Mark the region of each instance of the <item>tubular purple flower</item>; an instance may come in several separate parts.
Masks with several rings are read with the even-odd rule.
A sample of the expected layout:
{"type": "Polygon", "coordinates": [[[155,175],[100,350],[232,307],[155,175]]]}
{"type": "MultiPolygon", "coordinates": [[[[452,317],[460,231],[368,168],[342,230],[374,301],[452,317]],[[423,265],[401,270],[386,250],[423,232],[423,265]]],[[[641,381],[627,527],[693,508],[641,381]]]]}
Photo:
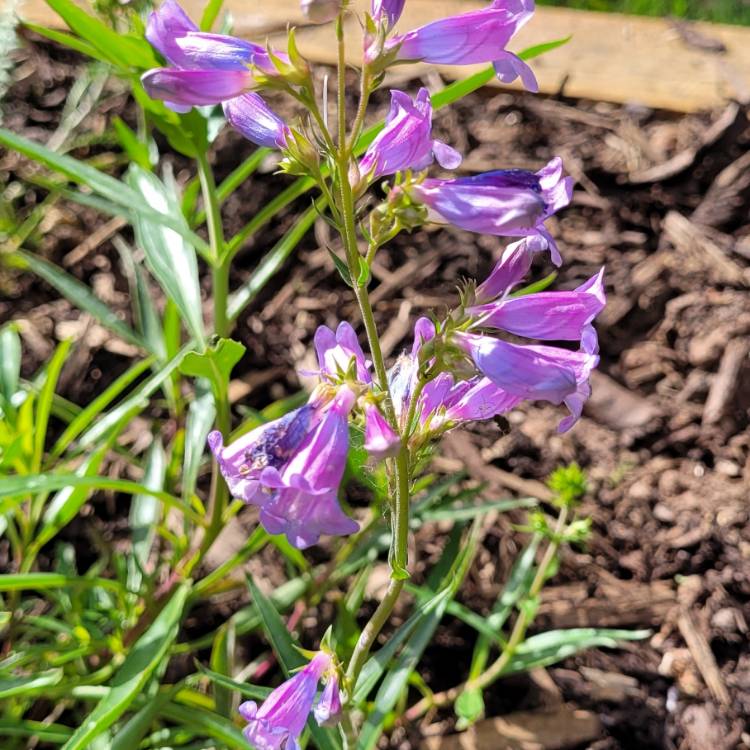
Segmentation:
{"type": "Polygon", "coordinates": [[[561,258],[555,242],[542,223],[558,210],[568,205],[572,196],[572,178],[562,176],[562,160],[556,157],[537,173],[520,170],[501,170],[455,179],[426,179],[407,188],[413,197],[427,206],[432,218],[474,232],[504,236],[539,236],[547,241],[555,264],[560,266],[561,258]]]}
{"type": "Polygon", "coordinates": [[[487,8],[461,14],[429,23],[405,34],[396,36],[386,43],[385,50],[396,50],[397,61],[422,61],[435,64],[464,65],[492,62],[500,80],[508,84],[520,76],[525,87],[533,92],[538,90],[536,79],[530,67],[517,56],[505,49],[512,37],[532,17],[534,10],[534,0],[496,0],[487,8]]]}
{"type": "Polygon", "coordinates": [[[276,420],[260,426],[237,439],[228,446],[224,446],[223,437],[219,431],[213,431],[208,436],[208,444],[233,495],[255,505],[262,506],[268,501],[269,496],[261,481],[261,475],[266,467],[284,468],[322,419],[319,406],[312,401],[276,420]]]}
{"type": "Polygon", "coordinates": [[[272,691],[259,708],[253,700],[240,704],[239,713],[249,723],[242,733],[255,750],[300,750],[299,740],[313,707],[319,682],[326,671],[330,669],[332,660],[328,654],[320,651],[304,668],[272,691]]]}
{"type": "Polygon", "coordinates": [[[190,32],[198,32],[199,30],[175,0],[166,0],[154,11],[149,14],[145,35],[150,44],[171,64],[180,67],[185,67],[182,50],[176,45],[176,39],[190,32]]]}
{"type": "Polygon", "coordinates": [[[574,291],[547,292],[535,293],[513,298],[505,298],[487,304],[471,307],[467,311],[475,320],[473,328],[497,328],[519,336],[552,341],[559,340],[576,341],[593,336],[591,322],[604,309],[606,302],[603,280],[604,268],[574,291]]]}
{"type": "Polygon", "coordinates": [[[342,705],[339,681],[337,675],[333,672],[329,677],[322,694],[314,710],[314,716],[319,726],[331,726],[336,724],[340,719],[342,712],[342,705]]]}
{"type": "Polygon", "coordinates": [[[345,468],[348,449],[348,417],[356,396],[347,386],[341,386],[315,429],[299,447],[287,464],[281,468],[269,466],[262,471],[260,478],[261,484],[273,492],[261,508],[260,519],[263,526],[271,534],[285,534],[292,545],[300,549],[316,544],[322,534],[346,535],[356,532],[360,526],[343,512],[338,501],[338,490],[345,468]]]}
{"type": "Polygon", "coordinates": [[[454,332],[453,340],[472,360],[480,373],[509,394],[529,400],[545,400],[555,404],[566,403],[572,414],[561,423],[559,430],[564,431],[570,428],[580,416],[583,404],[590,394],[589,377],[592,370],[597,366],[599,358],[595,351],[595,342],[589,341],[589,346],[579,351],[571,351],[548,346],[532,345],[522,346],[487,336],[461,332],[454,332]]]}
{"type": "Polygon", "coordinates": [[[386,23],[386,28],[389,30],[393,28],[398,21],[404,9],[405,0],[372,0],[371,7],[371,15],[376,22],[385,19],[386,23]]]}
{"type": "Polygon", "coordinates": [[[290,131],[287,125],[268,106],[261,96],[256,93],[247,93],[224,102],[223,107],[226,118],[230,125],[246,138],[257,145],[272,148],[284,148],[290,131]]]}
{"type": "Polygon", "coordinates": [[[376,405],[368,401],[364,405],[365,420],[364,447],[368,454],[377,461],[396,455],[400,447],[400,437],[390,426],[376,405]]]}
{"type": "Polygon", "coordinates": [[[419,355],[423,345],[435,337],[436,331],[434,323],[425,316],[416,321],[414,329],[414,340],[411,352],[402,354],[388,372],[389,390],[391,394],[396,415],[400,419],[407,413],[411,395],[416,385],[419,369],[419,355]]]}
{"type": "Polygon", "coordinates": [[[254,79],[250,70],[190,70],[163,68],[148,70],[140,79],[150,98],[163,100],[186,106],[198,106],[218,104],[241,95],[254,87],[254,79]]]}
{"type": "Polygon", "coordinates": [[[314,337],[314,344],[319,364],[321,377],[336,381],[341,373],[346,373],[354,361],[358,381],[369,385],[373,380],[369,369],[369,362],[366,358],[353,328],[348,322],[342,321],[339,325],[335,333],[326,326],[320,326],[317,330],[314,337]]]}
{"type": "Polygon", "coordinates": [[[508,293],[525,277],[531,266],[532,259],[534,254],[548,250],[549,245],[546,239],[538,235],[532,235],[507,246],[501,257],[486,280],[476,288],[476,300],[481,303],[491,300],[508,293]]]}
{"type": "Polygon", "coordinates": [[[429,92],[422,87],[414,101],[405,93],[397,90],[391,90],[391,105],[385,126],[368,148],[359,165],[361,174],[372,173],[373,179],[410,169],[418,171],[426,169],[436,158],[440,165],[447,169],[453,169],[460,165],[462,158],[459,153],[446,144],[432,138],[432,108],[429,92]]]}

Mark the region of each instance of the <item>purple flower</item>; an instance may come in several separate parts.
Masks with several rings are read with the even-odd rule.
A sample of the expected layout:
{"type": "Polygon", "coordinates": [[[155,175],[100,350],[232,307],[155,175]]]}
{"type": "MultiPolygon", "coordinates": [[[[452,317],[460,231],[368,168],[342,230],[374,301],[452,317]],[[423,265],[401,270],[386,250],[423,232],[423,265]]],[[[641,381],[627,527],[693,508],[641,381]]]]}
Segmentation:
{"type": "Polygon", "coordinates": [[[268,106],[261,96],[256,93],[247,93],[224,102],[223,107],[227,121],[246,138],[257,145],[272,148],[285,148],[289,131],[288,126],[268,106]]]}
{"type": "Polygon", "coordinates": [[[328,726],[335,725],[340,719],[342,708],[341,696],[338,677],[334,672],[329,677],[322,694],[314,710],[314,716],[319,726],[328,726]]]}
{"type": "MultiPolygon", "coordinates": [[[[305,727],[308,717],[312,711],[319,682],[325,673],[331,669],[332,658],[324,652],[318,652],[306,666],[271,692],[260,707],[252,700],[239,705],[239,713],[249,723],[242,733],[255,750],[300,750],[299,739],[305,727]]],[[[324,716],[329,707],[325,704],[320,711],[324,716]]],[[[334,677],[329,677],[329,685],[334,682],[334,677]]],[[[323,700],[323,696],[318,704],[319,709],[323,700]]],[[[316,707],[316,719],[318,711],[316,707]]]]}
{"type": "Polygon", "coordinates": [[[320,326],[317,330],[314,337],[314,344],[319,364],[321,377],[331,380],[335,382],[354,365],[357,379],[362,383],[369,384],[373,381],[369,369],[369,364],[360,345],[353,327],[348,322],[341,322],[335,333],[326,326],[320,326]]]}
{"type": "Polygon", "coordinates": [[[400,447],[400,437],[390,426],[376,405],[368,401],[364,403],[365,422],[364,447],[371,457],[378,461],[397,454],[400,447]]]}
{"type": "Polygon", "coordinates": [[[420,401],[420,421],[428,430],[434,432],[466,422],[485,420],[507,412],[521,402],[524,398],[509,393],[493,383],[488,378],[480,376],[456,383],[451,373],[443,372],[424,387],[420,401]]]}
{"type": "Polygon", "coordinates": [[[151,98],[178,104],[181,108],[193,106],[213,105],[234,98],[254,87],[254,79],[250,70],[189,70],[165,68],[157,68],[146,72],[141,79],[142,84],[151,98]]]}
{"type": "Polygon", "coordinates": [[[387,29],[392,29],[400,18],[404,8],[405,0],[372,0],[371,7],[371,15],[376,22],[385,19],[387,29]]]}
{"type": "Polygon", "coordinates": [[[478,371],[506,393],[528,400],[545,400],[555,404],[565,403],[572,413],[558,426],[561,432],[570,428],[580,416],[583,404],[590,394],[589,377],[592,370],[597,366],[599,358],[595,351],[595,341],[588,339],[586,347],[578,351],[571,351],[553,347],[536,345],[523,346],[487,336],[461,332],[455,332],[452,339],[472,360],[478,371]]]}
{"type": "Polygon", "coordinates": [[[397,60],[404,61],[417,60],[435,64],[464,65],[492,62],[501,81],[509,83],[520,76],[525,87],[532,91],[538,91],[538,86],[532,70],[518,57],[505,49],[512,37],[532,17],[534,10],[534,0],[496,0],[488,8],[469,12],[432,22],[404,34],[394,37],[386,43],[385,50],[396,50],[397,60]]]}
{"type": "Polygon", "coordinates": [[[462,160],[460,154],[448,145],[432,138],[432,107],[428,90],[422,87],[414,101],[405,93],[397,90],[391,90],[391,105],[384,128],[370,145],[360,163],[360,171],[364,174],[372,172],[373,179],[410,169],[418,171],[425,169],[436,159],[440,165],[448,169],[455,169],[462,160]]]}
{"type": "MultiPolygon", "coordinates": [[[[237,97],[255,87],[256,82],[251,70],[252,66],[267,76],[279,75],[265,47],[232,36],[201,32],[174,0],[166,0],[159,8],[150,14],[147,25],[146,38],[173,67],[152,69],[142,76],[141,81],[149,96],[155,99],[162,99],[176,111],[187,111],[191,106],[212,105],[237,97]]],[[[288,63],[288,56],[279,52],[276,56],[288,63]]]]}
{"type": "Polygon", "coordinates": [[[572,195],[572,178],[562,176],[562,160],[556,157],[537,173],[520,170],[501,170],[453,179],[427,179],[410,187],[410,194],[427,206],[435,220],[450,223],[469,231],[504,236],[540,236],[548,242],[555,264],[560,265],[561,259],[556,244],[542,223],[555,212],[569,203],[572,195]]]}
{"type": "Polygon", "coordinates": [[[550,245],[546,239],[538,235],[532,235],[507,246],[502,256],[486,280],[476,288],[476,301],[481,302],[488,301],[509,293],[513,287],[520,283],[529,271],[534,254],[548,250],[550,245]]]}
{"type": "Polygon", "coordinates": [[[467,312],[476,319],[474,328],[496,328],[520,336],[545,340],[562,340],[573,341],[584,340],[584,347],[592,348],[597,337],[591,324],[594,318],[604,309],[606,302],[603,281],[603,270],[573,291],[545,292],[529,294],[514,298],[506,297],[494,302],[469,308],[467,312]]]}
{"type": "Polygon", "coordinates": [[[389,389],[397,417],[401,420],[407,413],[412,394],[416,385],[419,372],[419,355],[423,346],[434,338],[436,334],[435,325],[430,319],[423,317],[416,321],[414,329],[414,340],[411,352],[402,354],[388,372],[388,379],[389,389]]]}
{"type": "Polygon", "coordinates": [[[358,531],[358,524],[343,513],[338,502],[338,490],[344,471],[348,450],[348,416],[354,403],[354,394],[346,387],[340,387],[332,399],[314,395],[309,403],[273,422],[259,427],[225,447],[221,433],[214,431],[208,437],[208,442],[233,495],[259,507],[261,523],[270,534],[286,534],[291,544],[299,548],[304,548],[316,543],[322,534],[345,535],[358,531]]]}
{"type": "Polygon", "coordinates": [[[269,499],[261,506],[260,521],[270,534],[285,534],[292,545],[302,549],[317,543],[321,535],[346,535],[357,532],[359,525],[343,512],[338,501],[338,490],[345,468],[349,441],[348,417],[355,400],[354,393],[344,385],[339,389],[312,433],[308,435],[289,461],[281,468],[270,466],[263,470],[260,481],[270,492],[269,499]]]}

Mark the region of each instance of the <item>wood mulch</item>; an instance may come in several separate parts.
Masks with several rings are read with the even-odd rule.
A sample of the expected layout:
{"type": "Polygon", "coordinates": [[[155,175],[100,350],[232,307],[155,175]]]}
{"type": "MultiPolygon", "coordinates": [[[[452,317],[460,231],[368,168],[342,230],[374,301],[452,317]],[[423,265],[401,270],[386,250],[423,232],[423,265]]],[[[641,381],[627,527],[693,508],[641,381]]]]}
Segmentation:
{"type": "MultiPolygon", "coordinates": [[[[599,321],[602,362],[584,418],[569,435],[556,435],[560,411],[544,405],[526,406],[510,414],[501,429],[491,423],[450,435],[437,465],[446,472],[464,467],[489,485],[488,497],[544,492],[540,484],[559,464],[576,460],[589,472],[591,490],[583,508],[593,519],[594,534],[586,550],[566,550],[558,573],[545,593],[535,628],[597,626],[653,629],[651,638],[616,651],[592,650],[540,672],[496,683],[486,695],[488,719],[470,739],[445,739],[454,729],[449,711],[393,730],[387,748],[522,747],[663,748],[727,750],[750,747],[745,721],[750,713],[750,507],[750,293],[750,128],[747,109],[733,103],[718,111],[681,116],[639,107],[482,91],[436,116],[436,134],[466,154],[465,171],[510,167],[538,168],[554,155],[561,155],[577,184],[572,206],[551,223],[565,259],[556,288],[572,288],[606,264],[609,305],[599,321]]],[[[308,363],[312,335],[318,324],[357,319],[353,297],[341,284],[324,246],[337,244],[322,221],[293,258],[241,318],[236,334],[249,349],[236,374],[237,415],[243,406],[258,407],[300,388],[295,370],[308,363]]],[[[451,305],[460,278],[485,276],[503,243],[450,229],[428,229],[400,237],[379,255],[374,270],[373,297],[388,356],[395,356],[407,343],[415,316],[451,305]]],[[[38,280],[1,271],[0,320],[20,319],[25,346],[24,373],[31,374],[64,336],[78,336],[75,360],[63,373],[62,396],[84,404],[126,367],[134,354],[38,280]]],[[[93,287],[101,297],[128,317],[127,287],[111,237],[120,226],[78,206],[62,202],[49,209],[29,245],[93,287]]],[[[57,130],[65,97],[80,68],[75,56],[34,40],[17,53],[16,80],[4,104],[5,126],[45,142],[57,130]]],[[[488,612],[524,539],[503,518],[494,518],[460,600],[480,612],[488,612]]],[[[451,687],[469,667],[473,631],[447,619],[427,653],[420,673],[435,690],[451,687]]],[[[226,203],[227,232],[235,231],[286,183],[270,165],[226,203]]],[[[133,117],[120,88],[111,82],[83,127],[93,142],[73,153],[106,158],[118,149],[102,138],[112,114],[133,117]]],[[[42,189],[18,190],[16,180],[34,172],[20,157],[0,154],[0,187],[24,216],[45,197],[42,189]]],[[[231,281],[239,284],[295,218],[292,212],[276,221],[241,252],[231,281]]],[[[219,179],[252,149],[235,134],[227,131],[220,136],[214,156],[219,179]]],[[[431,553],[440,528],[420,532],[422,555],[431,553]]],[[[188,164],[171,157],[178,181],[189,177],[188,164]]],[[[122,515],[96,504],[102,525],[122,515]]],[[[68,533],[84,545],[85,523],[79,522],[68,533]]],[[[438,86],[435,76],[421,83],[438,86]]]]}

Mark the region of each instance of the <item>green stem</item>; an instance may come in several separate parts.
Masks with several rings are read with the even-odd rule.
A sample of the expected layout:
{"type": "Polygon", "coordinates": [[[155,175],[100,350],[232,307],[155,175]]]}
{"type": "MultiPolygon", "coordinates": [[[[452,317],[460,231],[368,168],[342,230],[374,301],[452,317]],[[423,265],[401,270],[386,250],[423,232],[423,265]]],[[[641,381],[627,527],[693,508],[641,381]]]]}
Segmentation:
{"type": "MultiPolygon", "coordinates": [[[[519,613],[506,645],[499,657],[489,668],[480,675],[470,679],[464,683],[420,701],[407,711],[405,718],[410,721],[417,719],[430,709],[444,707],[455,701],[464,691],[484,689],[501,677],[524,638],[533,618],[531,608],[519,608],[519,613]]],[[[556,525],[528,592],[529,600],[538,597],[547,578],[547,571],[552,561],[558,553],[561,537],[567,522],[569,511],[567,507],[563,507],[558,517],[556,525]]]]}
{"type": "Polygon", "coordinates": [[[346,75],[345,48],[344,23],[344,11],[342,10],[337,19],[336,24],[337,50],[338,55],[337,78],[337,94],[338,106],[337,110],[338,120],[338,143],[341,159],[345,158],[346,154],[346,75]]]}

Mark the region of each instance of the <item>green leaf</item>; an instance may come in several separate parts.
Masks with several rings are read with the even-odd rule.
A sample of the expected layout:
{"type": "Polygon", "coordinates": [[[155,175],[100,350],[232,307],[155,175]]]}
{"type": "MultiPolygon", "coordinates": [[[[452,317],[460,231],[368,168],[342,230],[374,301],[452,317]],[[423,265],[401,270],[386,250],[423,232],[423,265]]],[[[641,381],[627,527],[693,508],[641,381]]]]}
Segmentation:
{"type": "Polygon", "coordinates": [[[0,736],[7,737],[33,737],[37,742],[59,744],[64,743],[72,733],[71,729],[60,724],[27,720],[9,719],[0,719],[0,736]]]}
{"type": "Polygon", "coordinates": [[[65,575],[60,573],[21,573],[0,575],[0,591],[4,592],[19,591],[38,591],[71,587],[103,588],[124,594],[124,589],[121,583],[115,580],[95,577],[91,578],[65,575]]]}
{"type": "Polygon", "coordinates": [[[239,362],[246,350],[245,346],[238,342],[231,339],[220,338],[202,353],[190,352],[186,354],[179,368],[181,373],[188,376],[207,379],[211,384],[215,395],[219,396],[225,393],[231,372],[235,365],[239,362]]]}
{"type": "Polygon", "coordinates": [[[484,713],[485,705],[482,691],[477,689],[463,691],[456,700],[455,707],[456,713],[459,718],[462,729],[471,725],[481,718],[484,713]]]}
{"type": "Polygon", "coordinates": [[[113,127],[117,136],[118,140],[129,160],[137,164],[142,168],[146,170],[151,170],[151,157],[149,146],[140,140],[136,134],[119,116],[115,116],[112,121],[113,127]]]}
{"type": "MultiPolygon", "coordinates": [[[[112,205],[117,207],[114,212],[127,217],[131,222],[136,215],[156,223],[165,225],[177,232],[187,241],[203,252],[209,252],[208,244],[187,228],[184,219],[176,222],[172,217],[151,208],[149,204],[145,203],[141,195],[123,182],[77,159],[53,151],[44,146],[4,128],[0,128],[0,144],[12,151],[16,151],[79,184],[85,185],[112,205]]],[[[112,212],[111,208],[106,209],[95,201],[96,196],[92,196],[82,193],[74,194],[70,191],[62,191],[61,194],[88,205],[98,205],[100,209],[112,212]]]]}
{"type": "Polygon", "coordinates": [[[529,47],[520,52],[518,56],[523,60],[529,60],[538,57],[564,45],[571,41],[574,35],[568,35],[568,36],[529,47]]]}
{"type": "Polygon", "coordinates": [[[326,248],[331,259],[342,280],[343,280],[346,285],[353,288],[354,285],[347,265],[334,251],[329,248],[326,248]]]}
{"type": "Polygon", "coordinates": [[[90,15],[69,0],[46,0],[47,4],[65,21],[69,28],[93,46],[101,55],[114,64],[125,69],[135,68],[146,69],[158,66],[158,61],[150,45],[144,39],[116,32],[93,15],[90,15]]]}
{"type": "MultiPolygon", "coordinates": [[[[132,556],[128,560],[129,564],[127,586],[130,591],[138,591],[142,580],[142,572],[145,568],[152,548],[157,526],[162,516],[162,505],[158,498],[148,493],[139,493],[133,497],[129,513],[129,521],[132,543],[132,556]]],[[[160,438],[155,436],[147,457],[143,480],[143,485],[150,490],[163,490],[167,467],[167,457],[160,438]]]]}
{"type": "MultiPolygon", "coordinates": [[[[191,335],[198,341],[203,341],[204,328],[201,310],[201,298],[195,247],[191,245],[179,234],[161,222],[155,222],[139,214],[134,223],[137,242],[144,251],[149,269],[166,294],[176,304],[191,335]]],[[[127,181],[140,196],[140,200],[162,214],[171,218],[171,223],[183,224],[184,232],[190,232],[176,201],[157,177],[132,163],[127,173],[127,181]]]]}
{"type": "Polygon", "coordinates": [[[200,30],[204,32],[210,32],[217,17],[223,5],[224,0],[209,0],[204,9],[199,26],[200,30]]]}
{"type": "Polygon", "coordinates": [[[176,723],[180,726],[193,730],[202,735],[218,740],[222,749],[227,748],[231,750],[248,750],[248,743],[239,729],[229,720],[213,712],[194,706],[182,706],[172,702],[165,705],[162,710],[162,716],[176,723]]]}
{"type": "Polygon", "coordinates": [[[117,316],[115,312],[93,294],[87,286],[54,264],[30,252],[19,250],[2,258],[6,265],[25,271],[31,271],[53,287],[76,307],[88,313],[101,324],[125,341],[143,349],[148,349],[146,342],[117,316]]]}
{"type": "Polygon", "coordinates": [[[230,678],[225,675],[207,668],[197,661],[196,665],[200,671],[204,675],[215,684],[220,685],[230,691],[236,692],[247,698],[258,701],[263,701],[272,692],[271,688],[238,682],[230,678]]]}
{"type": "Polygon", "coordinates": [[[181,500],[165,492],[152,490],[136,482],[99,476],[81,476],[74,474],[61,474],[54,473],[5,477],[0,485],[0,505],[0,514],[11,507],[9,499],[58,490],[68,487],[84,487],[103,490],[112,490],[130,494],[147,493],[156,496],[167,506],[177,508],[193,521],[202,525],[204,521],[203,517],[184,504],[181,500]]]}
{"type": "Polygon", "coordinates": [[[83,722],[64,746],[64,750],[85,750],[93,740],[107,730],[128,708],[138,696],[155,670],[166,656],[171,645],[177,636],[184,607],[189,590],[189,584],[183,584],[174,591],[171,598],[149,628],[136,642],[112,680],[110,690],[83,722]]]}
{"type": "Polygon", "coordinates": [[[41,469],[47,435],[47,429],[53,400],[58,380],[62,369],[65,363],[72,344],[72,340],[65,340],[59,344],[48,363],[43,375],[43,383],[36,404],[34,431],[34,450],[31,463],[31,472],[37,472],[41,469]]]}
{"type": "Polygon", "coordinates": [[[162,708],[171,698],[171,692],[161,692],[150,698],[144,707],[135,713],[115,735],[108,750],[132,750],[139,747],[142,740],[146,735],[157,717],[161,715],[162,708]]]}
{"type": "Polygon", "coordinates": [[[96,48],[84,40],[67,33],[63,32],[26,21],[21,21],[22,25],[32,31],[56,43],[70,48],[91,58],[104,62],[110,62],[108,58],[98,52],[96,48]]]}
{"type": "MultiPolygon", "coordinates": [[[[219,628],[212,647],[210,658],[210,664],[212,671],[230,678],[233,673],[235,642],[236,633],[234,621],[230,619],[219,628]]],[[[233,691],[217,682],[213,690],[216,712],[231,719],[234,708],[233,691]]]]}
{"type": "Polygon", "coordinates": [[[321,211],[326,205],[324,200],[319,199],[314,207],[310,209],[301,216],[270,251],[264,256],[256,268],[245,283],[230,295],[228,305],[228,315],[231,321],[235,321],[246,307],[262,290],[271,278],[279,272],[285,262],[312,226],[321,211]]]}
{"type": "Polygon", "coordinates": [[[514,499],[493,501],[472,505],[456,505],[426,510],[419,516],[423,522],[444,520],[465,521],[483,516],[490,512],[505,512],[516,509],[538,507],[538,501],[534,498],[514,499]]]}
{"type": "Polygon", "coordinates": [[[0,391],[7,404],[12,404],[13,398],[19,390],[22,348],[17,328],[13,323],[2,327],[0,331],[0,391]]]}
{"type": "Polygon", "coordinates": [[[601,647],[616,648],[624,641],[642,640],[650,636],[652,631],[644,630],[631,631],[617,629],[595,628],[577,628],[573,629],[549,631],[532,636],[519,645],[502,674],[507,675],[550,665],[589,648],[601,647]]]}
{"type": "Polygon", "coordinates": [[[52,449],[51,454],[53,459],[61,456],[84,429],[89,426],[100,413],[138,378],[155,363],[155,358],[148,357],[137,362],[120,376],[106,389],[75,416],[58,439],[52,449]]]}
{"type": "Polygon", "coordinates": [[[59,684],[64,676],[64,672],[62,668],[55,668],[38,673],[30,676],[18,677],[0,678],[0,699],[7,699],[12,697],[36,695],[43,692],[50,687],[59,684]]]}
{"type": "Polygon", "coordinates": [[[199,468],[205,451],[207,436],[213,426],[216,412],[213,393],[207,391],[194,398],[190,404],[186,421],[184,458],[182,474],[182,496],[186,501],[195,490],[199,468]]]}

